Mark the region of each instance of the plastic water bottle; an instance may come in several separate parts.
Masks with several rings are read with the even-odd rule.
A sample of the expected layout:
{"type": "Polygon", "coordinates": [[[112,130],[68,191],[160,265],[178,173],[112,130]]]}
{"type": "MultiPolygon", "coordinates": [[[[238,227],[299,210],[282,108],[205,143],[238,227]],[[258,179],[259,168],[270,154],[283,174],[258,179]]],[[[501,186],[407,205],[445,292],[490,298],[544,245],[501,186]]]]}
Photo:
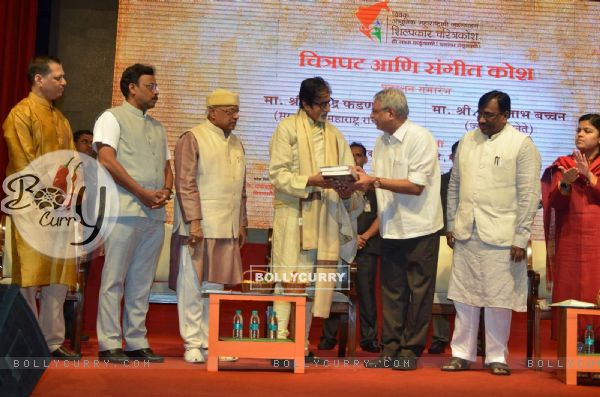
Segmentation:
{"type": "Polygon", "coordinates": [[[268,329],[268,338],[271,339],[277,339],[278,324],[278,320],[275,311],[274,310],[269,318],[268,329]]]}
{"type": "Polygon", "coordinates": [[[236,310],[235,314],[233,318],[233,338],[236,339],[241,339],[243,336],[243,319],[241,310],[236,310]]]}
{"type": "Polygon", "coordinates": [[[594,346],[595,342],[594,333],[592,325],[588,325],[586,330],[584,334],[584,343],[583,354],[594,354],[594,346]]]}
{"type": "Polygon", "coordinates": [[[259,318],[257,310],[253,310],[251,315],[249,327],[250,334],[250,338],[252,339],[256,339],[260,338],[260,318],[259,318]]]}

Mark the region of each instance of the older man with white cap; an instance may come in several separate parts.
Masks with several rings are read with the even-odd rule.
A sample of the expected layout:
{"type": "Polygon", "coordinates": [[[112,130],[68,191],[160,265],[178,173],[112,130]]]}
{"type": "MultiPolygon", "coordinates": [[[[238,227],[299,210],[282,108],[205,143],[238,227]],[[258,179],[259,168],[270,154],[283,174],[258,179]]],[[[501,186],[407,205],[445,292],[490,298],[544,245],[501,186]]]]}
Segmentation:
{"type": "Polygon", "coordinates": [[[245,159],[243,146],[237,136],[232,133],[239,118],[239,95],[226,90],[218,89],[206,96],[207,116],[205,121],[181,135],[175,148],[175,183],[177,199],[175,205],[174,233],[171,245],[171,260],[178,265],[171,268],[178,269],[177,290],[180,333],[184,341],[185,350],[184,358],[187,362],[198,363],[206,361],[201,350],[208,348],[208,299],[202,297],[202,291],[209,289],[223,289],[223,284],[240,284],[242,277],[241,247],[245,242],[247,225],[245,183],[245,159]]]}

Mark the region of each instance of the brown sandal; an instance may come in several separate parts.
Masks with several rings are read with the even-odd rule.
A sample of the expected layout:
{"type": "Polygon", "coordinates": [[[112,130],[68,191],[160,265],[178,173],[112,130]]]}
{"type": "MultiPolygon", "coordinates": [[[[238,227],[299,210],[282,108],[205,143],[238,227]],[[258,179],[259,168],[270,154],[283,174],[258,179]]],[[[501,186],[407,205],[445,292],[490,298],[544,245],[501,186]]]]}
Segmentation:
{"type": "Polygon", "coordinates": [[[464,371],[469,369],[470,367],[470,362],[467,360],[457,357],[452,357],[449,362],[441,367],[442,372],[443,371],[464,371]]]}

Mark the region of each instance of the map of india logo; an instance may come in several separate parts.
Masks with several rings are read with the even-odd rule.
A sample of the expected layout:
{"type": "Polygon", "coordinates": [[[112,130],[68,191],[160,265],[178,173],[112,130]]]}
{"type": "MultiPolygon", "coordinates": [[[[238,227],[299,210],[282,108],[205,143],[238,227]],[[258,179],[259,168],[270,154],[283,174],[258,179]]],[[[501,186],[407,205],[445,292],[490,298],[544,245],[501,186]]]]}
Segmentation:
{"type": "Polygon", "coordinates": [[[381,29],[382,25],[378,18],[382,10],[390,11],[387,0],[386,1],[378,2],[368,6],[360,6],[355,14],[361,25],[360,26],[359,31],[372,41],[374,36],[381,44],[381,29]]]}

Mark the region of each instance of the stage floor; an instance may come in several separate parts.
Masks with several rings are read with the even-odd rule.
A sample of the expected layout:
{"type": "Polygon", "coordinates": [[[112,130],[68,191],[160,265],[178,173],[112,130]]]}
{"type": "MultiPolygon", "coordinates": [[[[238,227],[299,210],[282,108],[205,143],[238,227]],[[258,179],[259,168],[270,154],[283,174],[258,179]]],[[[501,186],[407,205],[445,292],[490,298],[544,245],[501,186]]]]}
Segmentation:
{"type": "MultiPolygon", "coordinates": [[[[378,355],[357,350],[356,357],[341,359],[336,357],[337,350],[322,351],[316,350],[321,330],[321,320],[317,319],[311,332],[311,349],[324,361],[307,365],[305,374],[297,374],[273,368],[269,360],[241,359],[235,363],[221,363],[219,372],[208,373],[205,364],[189,364],[182,359],[183,347],[178,331],[176,305],[151,305],[148,321],[149,338],[153,351],[166,357],[165,363],[155,364],[132,363],[128,367],[97,362],[97,344],[92,330],[86,330],[92,337],[82,344],[84,358],[78,363],[53,361],[36,387],[33,396],[161,396],[165,395],[184,396],[278,396],[332,395],[342,393],[344,397],[382,395],[441,395],[445,397],[460,396],[513,396],[518,395],[539,396],[598,396],[599,388],[594,386],[567,386],[556,378],[556,343],[546,340],[543,347],[544,357],[543,368],[540,372],[529,368],[525,358],[525,314],[514,314],[510,344],[510,363],[513,373],[509,377],[493,376],[478,362],[468,371],[457,373],[442,372],[438,368],[450,358],[449,347],[443,355],[423,355],[416,371],[394,371],[390,369],[365,369],[363,361],[378,355]]],[[[549,336],[549,322],[543,322],[545,336],[549,336]]]]}

